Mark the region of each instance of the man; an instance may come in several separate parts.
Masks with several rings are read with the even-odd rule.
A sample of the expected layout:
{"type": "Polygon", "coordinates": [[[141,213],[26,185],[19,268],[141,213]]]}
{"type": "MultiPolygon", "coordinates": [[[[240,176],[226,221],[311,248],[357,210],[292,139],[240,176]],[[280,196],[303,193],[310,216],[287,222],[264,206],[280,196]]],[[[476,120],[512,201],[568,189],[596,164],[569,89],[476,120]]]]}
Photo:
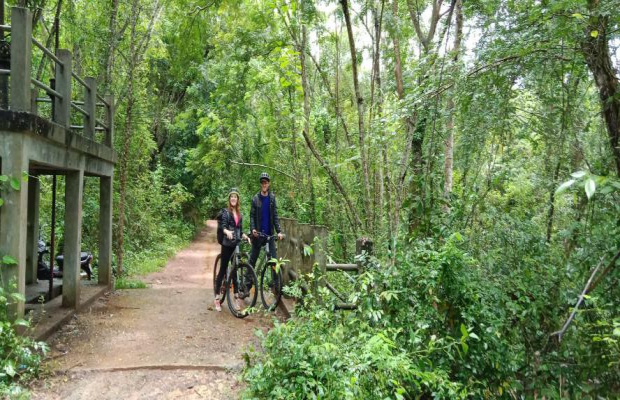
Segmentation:
{"type": "MultiPolygon", "coordinates": [[[[265,243],[267,239],[258,233],[270,236],[275,230],[278,240],[283,239],[278,217],[275,196],[269,189],[270,185],[270,178],[268,173],[264,172],[259,176],[261,188],[260,192],[255,195],[252,200],[250,215],[250,227],[253,238],[252,241],[252,248],[249,263],[254,267],[259,255],[261,248],[265,243]]],[[[269,244],[272,258],[277,258],[275,245],[275,241],[272,237],[269,244]]]]}

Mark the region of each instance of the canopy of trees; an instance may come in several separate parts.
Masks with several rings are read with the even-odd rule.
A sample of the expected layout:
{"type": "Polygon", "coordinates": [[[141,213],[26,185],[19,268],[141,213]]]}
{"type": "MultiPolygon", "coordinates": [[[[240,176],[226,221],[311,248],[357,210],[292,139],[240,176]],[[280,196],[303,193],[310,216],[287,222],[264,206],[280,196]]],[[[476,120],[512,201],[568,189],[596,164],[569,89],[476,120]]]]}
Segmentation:
{"type": "MultiPolygon", "coordinates": [[[[117,98],[116,253],[119,274],[154,252],[191,236],[192,228],[223,205],[229,186],[240,187],[242,208],[247,213],[251,196],[258,190],[258,174],[269,171],[282,214],[329,227],[329,255],[336,260],[352,259],[356,237],[373,238],[377,265],[347,290],[361,306],[354,312],[331,313],[326,295],[319,292],[295,321],[275,327],[265,339],[265,352],[251,356],[245,376],[248,398],[307,398],[308,392],[322,398],[430,398],[526,396],[534,398],[613,397],[620,392],[620,269],[615,263],[620,246],[620,92],[618,83],[620,24],[619,0],[338,0],[125,0],[35,0],[19,2],[35,10],[35,36],[50,44],[59,25],[59,47],[71,49],[82,74],[94,76],[117,98]]],[[[86,221],[97,218],[95,200],[85,211],[85,241],[97,239],[86,221]]],[[[42,77],[53,75],[49,65],[36,65],[42,77]]]]}

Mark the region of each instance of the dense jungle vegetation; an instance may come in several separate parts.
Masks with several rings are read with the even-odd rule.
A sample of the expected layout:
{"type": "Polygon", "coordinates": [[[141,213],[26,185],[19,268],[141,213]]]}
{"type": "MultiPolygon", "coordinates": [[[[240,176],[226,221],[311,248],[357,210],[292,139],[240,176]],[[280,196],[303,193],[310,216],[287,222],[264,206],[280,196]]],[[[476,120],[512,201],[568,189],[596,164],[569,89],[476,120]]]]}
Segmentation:
{"type": "MultiPolygon", "coordinates": [[[[620,1],[616,0],[111,0],[15,0],[35,11],[34,34],[44,43],[53,43],[54,31],[59,28],[59,47],[71,49],[82,76],[94,76],[117,100],[115,147],[120,157],[115,178],[115,266],[120,281],[157,266],[223,205],[230,186],[240,187],[243,210],[248,213],[250,196],[258,190],[258,174],[268,170],[282,215],[329,227],[329,256],[337,261],[353,260],[356,238],[366,236],[375,242],[371,266],[354,284],[340,283],[359,306],[356,311],[332,312],[333,299],[321,290],[308,297],[295,319],[277,326],[262,338],[264,347],[247,355],[244,397],[289,399],[528,398],[617,398],[620,394],[620,268],[616,263],[620,246],[620,88],[618,81],[620,34],[620,1]]],[[[98,188],[86,182],[83,245],[96,249],[98,188]]],[[[51,200],[50,180],[44,182],[41,220],[49,220],[51,200]]],[[[50,65],[32,65],[42,77],[52,76],[50,65]]],[[[59,202],[58,236],[62,235],[62,206],[59,202]]]]}

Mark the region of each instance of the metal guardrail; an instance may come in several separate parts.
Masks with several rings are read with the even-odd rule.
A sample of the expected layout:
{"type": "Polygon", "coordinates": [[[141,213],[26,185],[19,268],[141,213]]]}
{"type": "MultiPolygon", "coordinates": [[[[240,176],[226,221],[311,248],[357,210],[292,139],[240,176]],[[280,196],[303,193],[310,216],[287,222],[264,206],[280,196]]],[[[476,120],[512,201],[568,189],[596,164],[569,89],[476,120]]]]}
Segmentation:
{"type": "MultiPolygon", "coordinates": [[[[48,98],[38,98],[37,97],[36,102],[43,103],[52,103],[52,100],[48,98]]],[[[86,102],[82,101],[76,100],[72,102],[79,106],[84,106],[86,102]]],[[[107,107],[107,104],[99,103],[97,103],[97,106],[100,107],[107,107]]],[[[1,74],[3,70],[0,70],[0,74],[1,74]]]]}
{"type": "Polygon", "coordinates": [[[71,104],[72,108],[76,109],[76,110],[82,114],[87,117],[89,117],[89,113],[80,107],[72,101],[71,104]]]}
{"type": "Polygon", "coordinates": [[[98,106],[103,106],[110,107],[110,104],[106,101],[104,97],[102,97],[98,92],[97,94],[97,98],[103,103],[97,103],[98,106]]]}
{"type": "Polygon", "coordinates": [[[59,65],[63,67],[64,69],[65,65],[54,53],[53,53],[42,44],[39,42],[33,37],[34,38],[31,38],[33,44],[37,47],[42,50],[42,52],[50,58],[59,65]]]}
{"type": "Polygon", "coordinates": [[[57,98],[62,100],[65,97],[58,92],[50,87],[46,85],[42,82],[34,78],[31,78],[32,83],[36,86],[42,89],[47,92],[47,93],[56,97],[57,98]]]}
{"type": "Polygon", "coordinates": [[[326,264],[326,270],[329,271],[353,271],[358,272],[360,267],[356,264],[326,264]]]}
{"type": "Polygon", "coordinates": [[[0,69],[0,76],[10,76],[9,105],[10,110],[34,113],[38,112],[37,103],[53,103],[51,118],[45,115],[54,122],[68,129],[76,129],[80,125],[71,125],[72,110],[76,110],[84,116],[83,136],[90,140],[96,140],[105,146],[112,147],[114,132],[114,100],[112,96],[105,96],[97,93],[97,84],[94,78],[90,77],[81,78],[73,69],[71,52],[65,49],[51,50],[32,35],[33,13],[25,7],[11,7],[11,25],[5,24],[0,25],[0,31],[10,31],[11,41],[11,69],[0,69]],[[48,85],[35,78],[32,73],[33,52],[35,48],[41,50],[43,58],[48,58],[52,60],[55,71],[52,77],[56,82],[48,85]],[[71,100],[73,86],[78,84],[85,87],[83,101],[71,100]],[[103,107],[105,111],[101,121],[97,121],[97,107],[103,107]],[[51,98],[38,98],[40,88],[51,98]],[[103,138],[94,135],[95,131],[105,131],[103,138]],[[72,85],[73,79],[78,83],[72,85]]]}
{"type": "Polygon", "coordinates": [[[72,71],[71,74],[71,75],[76,81],[89,90],[90,90],[90,88],[88,84],[80,77],[76,73],[72,71]]]}

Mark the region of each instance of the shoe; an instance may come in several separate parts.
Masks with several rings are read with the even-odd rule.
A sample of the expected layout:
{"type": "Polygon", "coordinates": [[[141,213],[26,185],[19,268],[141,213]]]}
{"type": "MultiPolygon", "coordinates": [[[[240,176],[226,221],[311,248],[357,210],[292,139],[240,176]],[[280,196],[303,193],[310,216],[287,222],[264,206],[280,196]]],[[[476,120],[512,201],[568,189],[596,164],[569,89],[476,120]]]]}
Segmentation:
{"type": "Polygon", "coordinates": [[[235,305],[236,310],[239,311],[243,309],[245,305],[242,299],[238,298],[236,298],[235,305]]]}
{"type": "Polygon", "coordinates": [[[215,303],[215,310],[219,312],[221,312],[222,311],[221,304],[219,299],[216,299],[214,303],[215,303]]]}

